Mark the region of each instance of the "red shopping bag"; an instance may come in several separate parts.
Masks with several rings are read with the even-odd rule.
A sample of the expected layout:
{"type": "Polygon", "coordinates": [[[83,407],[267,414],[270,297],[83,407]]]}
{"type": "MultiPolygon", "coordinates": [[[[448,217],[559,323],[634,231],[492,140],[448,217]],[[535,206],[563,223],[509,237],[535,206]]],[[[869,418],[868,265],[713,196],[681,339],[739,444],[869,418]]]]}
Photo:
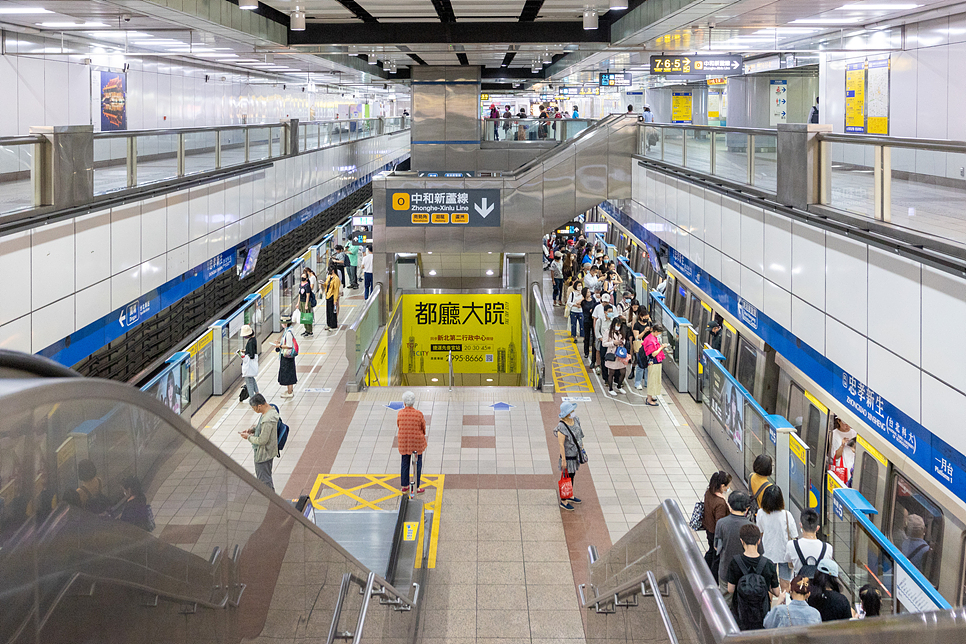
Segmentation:
{"type": "Polygon", "coordinates": [[[844,483],[847,485],[849,484],[849,469],[845,466],[843,457],[838,457],[840,458],[834,459],[830,471],[844,483]]]}
{"type": "Polygon", "coordinates": [[[572,480],[567,472],[565,470],[561,475],[558,485],[560,497],[561,500],[566,500],[573,497],[573,489],[572,480]]]}

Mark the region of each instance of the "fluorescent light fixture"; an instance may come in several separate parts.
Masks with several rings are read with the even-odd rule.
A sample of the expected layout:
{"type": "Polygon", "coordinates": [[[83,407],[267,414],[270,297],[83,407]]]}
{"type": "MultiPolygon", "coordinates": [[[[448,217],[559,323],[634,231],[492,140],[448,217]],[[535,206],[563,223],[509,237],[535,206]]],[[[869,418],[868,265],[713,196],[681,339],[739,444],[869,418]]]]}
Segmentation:
{"type": "Polygon", "coordinates": [[[896,11],[911,10],[923,6],[920,4],[875,4],[858,3],[841,6],[834,10],[861,11],[896,11]]]}
{"type": "Polygon", "coordinates": [[[254,10],[258,8],[258,0],[239,0],[238,3],[239,8],[243,10],[254,10]]]}
{"type": "Polygon", "coordinates": [[[493,382],[493,379],[491,378],[487,378],[486,381],[489,382],[493,382]]]}
{"type": "Polygon", "coordinates": [[[99,22],[87,22],[83,23],[69,22],[45,22],[43,23],[37,23],[39,26],[51,28],[85,28],[106,27],[109,25],[99,22]]]}
{"type": "Polygon", "coordinates": [[[841,18],[813,18],[797,19],[788,24],[804,24],[827,25],[846,25],[853,24],[862,20],[862,17],[845,17],[841,18]]]}
{"type": "Polygon", "coordinates": [[[239,64],[248,63],[255,63],[259,62],[255,59],[243,59],[239,58],[239,59],[231,61],[233,63],[239,64]]]}
{"type": "Polygon", "coordinates": [[[54,12],[38,7],[12,7],[8,8],[0,8],[0,14],[48,14],[54,12]]]}
{"type": "Polygon", "coordinates": [[[609,7],[612,10],[624,10],[628,9],[628,0],[610,0],[609,7]]]}
{"type": "Polygon", "coordinates": [[[438,378],[432,378],[431,381],[434,382],[438,382],[438,378]]]}
{"type": "Polygon", "coordinates": [[[207,53],[213,53],[214,50],[207,48],[199,47],[195,48],[187,47],[177,47],[173,48],[168,48],[167,51],[174,53],[198,54],[207,53]]]}
{"type": "Polygon", "coordinates": [[[429,273],[429,275],[434,276],[436,275],[436,271],[434,270],[430,270],[429,273]]]}
{"type": "Polygon", "coordinates": [[[491,276],[495,273],[494,272],[492,269],[488,269],[486,272],[486,275],[491,276]]]}
{"type": "Polygon", "coordinates": [[[221,59],[224,58],[238,58],[237,54],[217,53],[197,53],[196,56],[203,58],[221,59]]]}

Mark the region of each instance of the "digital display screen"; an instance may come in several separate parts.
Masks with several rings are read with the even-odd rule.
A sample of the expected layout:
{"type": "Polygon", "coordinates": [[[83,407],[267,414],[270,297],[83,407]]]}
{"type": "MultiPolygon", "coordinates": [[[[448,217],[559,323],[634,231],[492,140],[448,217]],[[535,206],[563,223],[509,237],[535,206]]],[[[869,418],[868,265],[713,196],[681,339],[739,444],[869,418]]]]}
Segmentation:
{"type": "Polygon", "coordinates": [[[373,226],[373,216],[352,216],[352,226],[373,226]]]}
{"type": "Polygon", "coordinates": [[[260,251],[261,243],[258,243],[249,249],[247,254],[239,276],[240,280],[245,278],[252,274],[256,266],[258,255],[260,251]]]}
{"type": "Polygon", "coordinates": [[[585,234],[594,233],[604,233],[608,232],[608,224],[605,222],[588,222],[584,224],[584,230],[585,234]]]}
{"type": "Polygon", "coordinates": [[[691,76],[702,79],[708,75],[721,75],[740,74],[743,69],[743,57],[738,55],[721,54],[723,55],[651,55],[650,60],[650,74],[655,75],[691,76]]]}
{"type": "Polygon", "coordinates": [[[632,85],[632,74],[627,72],[621,73],[599,73],[599,85],[602,87],[627,87],[632,85]]]}

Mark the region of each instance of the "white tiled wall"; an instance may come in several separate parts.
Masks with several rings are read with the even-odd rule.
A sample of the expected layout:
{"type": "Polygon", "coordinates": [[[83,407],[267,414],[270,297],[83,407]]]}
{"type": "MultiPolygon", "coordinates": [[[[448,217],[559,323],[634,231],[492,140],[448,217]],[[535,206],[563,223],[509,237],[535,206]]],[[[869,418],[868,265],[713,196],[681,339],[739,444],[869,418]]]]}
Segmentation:
{"type": "MultiPolygon", "coordinates": [[[[131,66],[127,74],[127,108],[128,129],[145,129],[206,126],[242,123],[276,122],[284,118],[315,120],[364,115],[363,101],[344,94],[307,93],[300,85],[256,83],[246,76],[148,58],[130,58],[123,61],[131,66]]],[[[0,55],[0,82],[4,95],[0,103],[0,136],[27,134],[30,126],[91,124],[99,131],[100,72],[82,62],[86,56],[0,55]]],[[[404,104],[391,101],[372,101],[369,114],[374,117],[399,115],[408,104],[408,95],[404,104]]]]}
{"type": "Polygon", "coordinates": [[[0,347],[28,352],[38,352],[79,329],[269,227],[405,154],[409,148],[408,132],[397,135],[378,137],[279,161],[264,170],[133,204],[128,204],[0,238],[0,347]]]}
{"type": "Polygon", "coordinates": [[[847,238],[774,214],[639,166],[634,172],[633,197],[643,208],[632,209],[643,225],[813,348],[862,381],[960,451],[966,453],[966,434],[960,427],[966,411],[966,334],[958,329],[966,318],[966,280],[847,238]],[[676,196],[686,191],[690,198],[683,203],[676,196]],[[689,210],[701,211],[693,218],[689,210]],[[686,231],[681,222],[690,222],[686,231]]]}

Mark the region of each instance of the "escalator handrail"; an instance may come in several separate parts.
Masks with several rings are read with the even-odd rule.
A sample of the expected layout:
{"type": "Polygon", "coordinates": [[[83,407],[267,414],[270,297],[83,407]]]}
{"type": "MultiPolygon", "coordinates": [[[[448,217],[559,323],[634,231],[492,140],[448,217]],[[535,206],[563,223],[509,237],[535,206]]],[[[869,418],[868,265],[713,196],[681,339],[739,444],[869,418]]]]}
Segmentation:
{"type": "MultiPolygon", "coordinates": [[[[300,513],[280,496],[271,492],[249,472],[207,439],[184,419],[158,400],[128,385],[114,381],[90,378],[56,378],[36,379],[0,379],[0,408],[10,409],[37,408],[57,403],[77,401],[103,400],[121,404],[127,404],[151,413],[166,422],[169,426],[235,476],[249,484],[253,491],[264,496],[269,503],[306,529],[315,534],[361,570],[368,571],[367,567],[338,543],[300,513]]],[[[409,600],[383,578],[377,575],[377,580],[387,591],[409,605],[409,600]]]]}
{"type": "MultiPolygon", "coordinates": [[[[503,174],[504,178],[513,178],[518,177],[537,167],[563,149],[573,146],[596,133],[622,120],[631,118],[624,114],[611,114],[598,121],[592,126],[581,130],[578,134],[562,143],[547,150],[518,168],[503,174]]],[[[636,117],[632,118],[636,124],[636,117]]]]}
{"type": "Polygon", "coordinates": [[[43,356],[4,349],[0,349],[0,370],[8,369],[22,372],[45,378],[70,378],[83,377],[79,373],[43,356]]]}

